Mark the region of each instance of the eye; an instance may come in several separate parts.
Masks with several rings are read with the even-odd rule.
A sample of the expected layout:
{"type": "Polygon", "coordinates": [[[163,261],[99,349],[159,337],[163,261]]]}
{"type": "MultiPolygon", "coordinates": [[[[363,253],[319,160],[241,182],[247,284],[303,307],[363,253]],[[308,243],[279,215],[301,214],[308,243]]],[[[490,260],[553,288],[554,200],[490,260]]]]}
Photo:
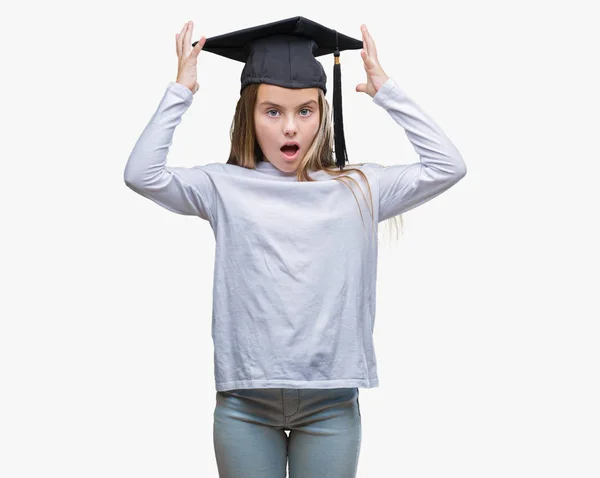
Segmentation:
{"type": "MultiPolygon", "coordinates": [[[[305,111],[308,113],[306,114],[301,114],[301,116],[306,117],[310,116],[310,115],[312,112],[313,111],[309,108],[303,108],[298,111],[305,111]]],[[[266,111],[267,116],[273,117],[273,118],[277,116],[269,114],[272,112],[278,113],[278,110],[274,109],[269,109],[271,110],[266,111]]]]}

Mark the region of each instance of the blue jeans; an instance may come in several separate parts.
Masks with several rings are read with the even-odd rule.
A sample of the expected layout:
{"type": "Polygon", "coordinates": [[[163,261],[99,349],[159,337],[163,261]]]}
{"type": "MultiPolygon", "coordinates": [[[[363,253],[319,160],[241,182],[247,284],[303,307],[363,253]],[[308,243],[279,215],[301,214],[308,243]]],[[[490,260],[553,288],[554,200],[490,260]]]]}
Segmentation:
{"type": "Polygon", "coordinates": [[[267,388],[263,389],[239,389],[216,392],[213,433],[215,454],[220,478],[285,478],[289,458],[289,478],[355,478],[357,469],[362,433],[358,388],[310,389],[267,388]],[[289,430],[289,437],[284,431],[289,430]]]}

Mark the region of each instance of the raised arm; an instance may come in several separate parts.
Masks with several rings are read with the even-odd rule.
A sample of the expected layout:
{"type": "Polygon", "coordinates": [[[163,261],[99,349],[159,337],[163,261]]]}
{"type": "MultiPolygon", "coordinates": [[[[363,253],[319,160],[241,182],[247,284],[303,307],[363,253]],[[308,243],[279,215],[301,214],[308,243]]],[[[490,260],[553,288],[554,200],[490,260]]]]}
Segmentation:
{"type": "Polygon", "coordinates": [[[438,124],[395,83],[390,77],[373,98],[375,103],[386,109],[396,123],[403,127],[406,135],[420,158],[420,161],[410,164],[401,164],[384,167],[379,171],[380,199],[379,222],[412,209],[434,198],[451,187],[466,175],[466,166],[460,153],[438,124]]]}
{"type": "Polygon", "coordinates": [[[380,197],[379,222],[400,214],[438,196],[466,175],[466,166],[458,150],[443,131],[383,70],[379,62],[375,43],[366,26],[361,24],[364,48],[361,53],[367,75],[367,82],[356,86],[356,91],[367,93],[377,105],[383,107],[404,130],[409,140],[420,157],[420,161],[412,164],[402,164],[385,167],[381,166],[379,173],[380,197]]]}
{"type": "Polygon", "coordinates": [[[124,172],[124,180],[127,186],[134,191],[173,212],[184,215],[196,215],[209,221],[214,194],[212,182],[201,166],[189,168],[166,166],[167,157],[176,126],[181,122],[182,116],[192,103],[194,95],[190,89],[176,82],[171,81],[157,109],[136,143],[128,159],[124,172]]]}
{"type": "Polygon", "coordinates": [[[204,35],[194,48],[191,47],[191,37],[193,30],[193,24],[190,20],[183,27],[180,33],[176,35],[176,52],[178,59],[177,81],[170,83],[157,109],[136,143],[125,167],[124,178],[126,185],[139,194],[150,199],[169,210],[184,215],[196,215],[206,220],[211,220],[215,193],[213,185],[203,166],[197,166],[190,168],[166,166],[167,156],[176,126],[181,122],[183,115],[192,104],[193,96],[199,89],[197,81],[197,59],[206,39],[204,35]]]}

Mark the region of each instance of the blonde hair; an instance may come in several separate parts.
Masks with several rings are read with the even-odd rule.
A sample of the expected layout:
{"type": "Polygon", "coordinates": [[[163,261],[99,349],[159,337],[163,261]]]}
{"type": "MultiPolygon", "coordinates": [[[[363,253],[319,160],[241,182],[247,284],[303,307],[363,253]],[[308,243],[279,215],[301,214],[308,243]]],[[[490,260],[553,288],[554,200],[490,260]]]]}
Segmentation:
{"type": "MultiPolygon", "coordinates": [[[[370,210],[372,221],[374,223],[372,194],[367,176],[359,169],[346,166],[341,172],[333,157],[333,133],[330,106],[323,91],[318,87],[318,99],[320,115],[319,129],[311,145],[297,168],[297,181],[316,181],[309,176],[308,171],[324,171],[333,177],[332,179],[340,181],[347,185],[344,178],[359,184],[345,172],[355,171],[362,176],[368,187],[370,199],[370,210]]],[[[260,84],[250,84],[244,88],[237,103],[230,129],[231,148],[227,164],[232,164],[250,169],[254,169],[259,161],[263,160],[264,156],[255,136],[254,110],[260,84]]],[[[399,215],[385,221],[390,226],[395,223],[397,232],[403,229],[403,217],[399,215]],[[396,221],[396,217],[399,221],[400,227],[396,221]]],[[[362,219],[362,211],[359,205],[359,210],[362,219]]],[[[358,163],[354,166],[362,165],[366,163],[358,163]]],[[[357,200],[353,190],[349,187],[357,200]]],[[[367,200],[363,192],[363,199],[367,200]]]]}

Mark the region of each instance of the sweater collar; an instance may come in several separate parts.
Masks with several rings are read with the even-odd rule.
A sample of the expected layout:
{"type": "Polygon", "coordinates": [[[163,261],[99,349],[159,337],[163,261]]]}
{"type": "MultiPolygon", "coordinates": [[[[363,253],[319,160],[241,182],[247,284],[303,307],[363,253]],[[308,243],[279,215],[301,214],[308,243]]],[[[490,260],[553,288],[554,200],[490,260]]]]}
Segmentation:
{"type": "MultiPolygon", "coordinates": [[[[284,172],[280,170],[268,161],[263,160],[256,163],[255,170],[256,171],[262,174],[266,174],[279,180],[290,181],[297,181],[297,177],[296,172],[284,172]]],[[[309,170],[308,173],[311,178],[317,181],[330,180],[331,176],[326,172],[322,170],[309,170]]]]}
{"type": "Polygon", "coordinates": [[[262,173],[269,174],[275,176],[296,178],[296,172],[286,172],[282,171],[273,165],[271,162],[263,160],[264,161],[258,161],[256,165],[256,170],[262,173]]]}

